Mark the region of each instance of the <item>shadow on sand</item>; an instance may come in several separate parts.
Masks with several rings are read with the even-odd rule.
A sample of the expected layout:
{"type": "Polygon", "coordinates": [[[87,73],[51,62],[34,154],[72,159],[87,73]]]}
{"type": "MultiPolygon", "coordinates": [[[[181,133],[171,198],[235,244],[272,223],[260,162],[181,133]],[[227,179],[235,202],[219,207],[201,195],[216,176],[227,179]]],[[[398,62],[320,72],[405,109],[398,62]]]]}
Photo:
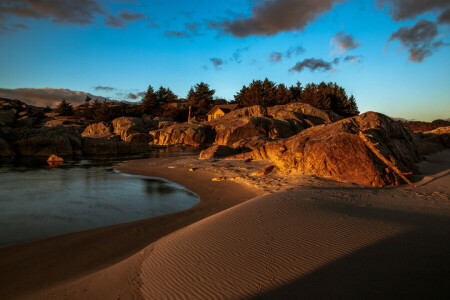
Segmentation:
{"type": "Polygon", "coordinates": [[[372,208],[355,207],[351,209],[347,207],[333,209],[357,217],[382,219],[411,226],[411,230],[380,242],[344,257],[290,283],[252,298],[265,299],[448,299],[450,291],[450,218],[413,213],[409,213],[372,208]]]}

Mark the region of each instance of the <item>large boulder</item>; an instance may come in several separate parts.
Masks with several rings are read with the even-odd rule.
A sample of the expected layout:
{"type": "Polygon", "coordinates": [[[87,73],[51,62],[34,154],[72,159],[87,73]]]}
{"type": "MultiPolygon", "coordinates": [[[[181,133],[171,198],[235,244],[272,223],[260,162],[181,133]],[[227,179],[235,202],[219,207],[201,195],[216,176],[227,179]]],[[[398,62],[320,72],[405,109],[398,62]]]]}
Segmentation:
{"type": "Polygon", "coordinates": [[[81,137],[77,131],[69,127],[68,128],[60,127],[45,127],[37,129],[15,129],[12,138],[13,139],[12,146],[20,156],[43,156],[47,157],[53,154],[60,156],[64,156],[81,155],[81,137]]]}
{"type": "Polygon", "coordinates": [[[115,134],[120,135],[122,140],[128,142],[135,142],[137,139],[140,143],[144,138],[141,136],[137,137],[133,134],[141,134],[146,135],[145,142],[148,143],[148,137],[147,133],[148,131],[148,127],[142,119],[133,117],[121,117],[112,121],[113,128],[115,134]]]}
{"type": "Polygon", "coordinates": [[[0,138],[0,159],[3,158],[13,158],[15,155],[15,153],[11,146],[7,143],[4,139],[0,138]]]}
{"type": "Polygon", "coordinates": [[[179,145],[181,144],[195,146],[203,146],[211,144],[214,140],[215,134],[213,128],[209,125],[198,123],[182,123],[180,124],[174,124],[168,127],[163,129],[150,132],[151,138],[155,145],[179,145]]]}
{"type": "Polygon", "coordinates": [[[236,150],[232,148],[227,146],[219,145],[215,145],[203,151],[199,154],[199,159],[205,159],[218,158],[227,157],[236,154],[236,150]]]}
{"type": "Polygon", "coordinates": [[[292,104],[282,105],[266,108],[259,105],[238,109],[227,114],[219,119],[212,121],[209,124],[215,128],[216,134],[215,144],[222,145],[231,145],[243,139],[249,139],[255,137],[268,137],[272,139],[284,139],[298,133],[307,128],[318,125],[331,123],[342,119],[343,118],[332,112],[327,112],[313,107],[307,104],[297,103],[290,103],[292,104]]]}
{"type": "MultiPolygon", "coordinates": [[[[404,173],[417,172],[416,164],[421,158],[415,136],[411,131],[407,130],[388,117],[379,113],[369,112],[362,115],[342,120],[338,122],[313,127],[287,139],[267,143],[252,153],[253,159],[271,159],[279,170],[287,172],[297,172],[316,175],[322,177],[329,177],[338,181],[348,181],[378,187],[401,184],[401,180],[398,175],[393,172],[369,149],[359,136],[360,131],[367,135],[376,146],[383,156],[391,161],[404,173]]],[[[413,175],[408,175],[411,179],[413,175]]]]}
{"type": "Polygon", "coordinates": [[[86,128],[82,134],[83,137],[87,136],[98,135],[107,135],[112,134],[113,130],[112,126],[106,122],[98,122],[100,123],[95,123],[88,126],[86,128]]]}
{"type": "Polygon", "coordinates": [[[120,137],[117,135],[108,135],[104,136],[98,135],[92,135],[88,136],[84,136],[82,139],[82,151],[83,155],[117,155],[118,151],[118,142],[120,141],[120,137]]]}

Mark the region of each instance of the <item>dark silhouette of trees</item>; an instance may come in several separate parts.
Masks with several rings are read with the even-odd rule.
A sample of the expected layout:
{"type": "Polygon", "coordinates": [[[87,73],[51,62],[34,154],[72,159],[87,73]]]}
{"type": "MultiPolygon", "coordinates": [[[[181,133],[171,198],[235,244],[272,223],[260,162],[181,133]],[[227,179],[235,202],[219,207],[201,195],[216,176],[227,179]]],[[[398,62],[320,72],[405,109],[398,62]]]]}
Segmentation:
{"type": "Polygon", "coordinates": [[[176,96],[168,87],[167,89],[162,86],[161,86],[156,93],[156,96],[157,100],[160,104],[163,103],[168,103],[176,101],[178,98],[177,94],[176,96]]]}
{"type": "Polygon", "coordinates": [[[204,118],[204,117],[210,109],[213,103],[213,95],[215,94],[215,90],[211,89],[209,85],[203,82],[199,82],[201,83],[197,84],[189,90],[187,98],[187,104],[192,107],[192,110],[195,115],[200,118],[204,118]]]}
{"type": "Polygon", "coordinates": [[[192,86],[190,90],[188,93],[188,105],[195,106],[199,105],[200,101],[202,101],[208,104],[212,103],[213,99],[213,95],[215,94],[215,90],[214,89],[210,89],[209,85],[203,82],[198,83],[200,84],[196,84],[193,88],[192,86]]]}
{"type": "Polygon", "coordinates": [[[64,116],[72,116],[74,113],[73,106],[63,98],[63,99],[57,107],[56,111],[59,115],[64,116]]]}
{"type": "Polygon", "coordinates": [[[267,78],[263,81],[260,80],[252,81],[248,87],[244,85],[242,89],[235,95],[235,101],[242,106],[262,105],[267,107],[295,102],[307,103],[317,108],[327,110],[331,110],[345,117],[353,116],[359,114],[358,108],[355,99],[353,95],[349,97],[346,93],[345,89],[339,86],[335,83],[329,83],[321,82],[320,84],[310,83],[303,88],[300,82],[288,88],[283,84],[276,85],[274,82],[270,81],[267,78]]]}
{"type": "Polygon", "coordinates": [[[143,114],[155,115],[160,107],[160,105],[157,94],[154,91],[153,87],[150,84],[144,96],[139,105],[140,107],[140,112],[143,114]]]}

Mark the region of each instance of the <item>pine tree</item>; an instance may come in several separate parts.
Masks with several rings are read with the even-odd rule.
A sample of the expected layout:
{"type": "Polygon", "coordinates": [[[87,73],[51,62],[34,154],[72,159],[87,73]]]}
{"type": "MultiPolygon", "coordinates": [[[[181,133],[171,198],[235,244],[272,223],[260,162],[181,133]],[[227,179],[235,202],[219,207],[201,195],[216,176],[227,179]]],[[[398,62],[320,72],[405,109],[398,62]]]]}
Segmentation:
{"type": "Polygon", "coordinates": [[[188,101],[189,105],[193,106],[197,106],[201,100],[202,100],[208,104],[211,104],[213,100],[213,95],[215,94],[215,90],[214,89],[210,89],[209,85],[203,82],[200,82],[200,83],[191,88],[188,94],[188,101]]]}
{"type": "Polygon", "coordinates": [[[275,97],[277,106],[278,105],[282,105],[287,104],[293,101],[293,97],[291,92],[287,88],[284,84],[279,84],[277,87],[275,97]]]}
{"type": "Polygon", "coordinates": [[[148,88],[148,89],[140,103],[139,107],[142,114],[155,114],[156,112],[159,108],[159,102],[157,96],[154,91],[152,86],[150,84],[148,88]]]}
{"type": "Polygon", "coordinates": [[[73,110],[73,106],[63,98],[63,99],[57,107],[56,111],[59,115],[64,116],[72,116],[74,112],[73,110]]]}

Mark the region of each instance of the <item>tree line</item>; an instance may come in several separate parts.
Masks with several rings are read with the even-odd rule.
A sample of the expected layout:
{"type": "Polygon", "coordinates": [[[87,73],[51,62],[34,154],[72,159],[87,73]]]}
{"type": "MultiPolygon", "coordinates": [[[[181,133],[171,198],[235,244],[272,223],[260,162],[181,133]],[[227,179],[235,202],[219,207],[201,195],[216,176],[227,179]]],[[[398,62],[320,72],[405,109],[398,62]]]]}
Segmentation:
{"type": "MultiPolygon", "coordinates": [[[[107,121],[120,116],[141,116],[145,114],[154,117],[158,116],[167,117],[180,122],[187,121],[189,108],[191,108],[191,116],[201,120],[205,119],[207,113],[214,105],[231,103],[235,103],[242,107],[259,105],[267,107],[297,102],[309,104],[320,109],[331,110],[342,116],[347,117],[358,115],[359,113],[356,101],[353,95],[348,96],[344,88],[332,82],[328,83],[322,82],[320,84],[310,83],[304,86],[299,82],[289,87],[283,84],[278,84],[267,79],[263,80],[253,80],[248,86],[244,86],[234,97],[233,101],[228,102],[224,99],[214,98],[215,90],[205,83],[201,82],[192,86],[187,95],[187,99],[181,99],[169,89],[161,86],[156,92],[150,84],[142,99],[137,105],[122,103],[113,106],[106,102],[93,101],[88,95],[84,104],[80,105],[81,109],[77,109],[74,113],[82,117],[99,121],[107,121]]],[[[64,99],[57,108],[57,112],[63,115],[69,115],[74,114],[73,106],[64,99]]]]}

